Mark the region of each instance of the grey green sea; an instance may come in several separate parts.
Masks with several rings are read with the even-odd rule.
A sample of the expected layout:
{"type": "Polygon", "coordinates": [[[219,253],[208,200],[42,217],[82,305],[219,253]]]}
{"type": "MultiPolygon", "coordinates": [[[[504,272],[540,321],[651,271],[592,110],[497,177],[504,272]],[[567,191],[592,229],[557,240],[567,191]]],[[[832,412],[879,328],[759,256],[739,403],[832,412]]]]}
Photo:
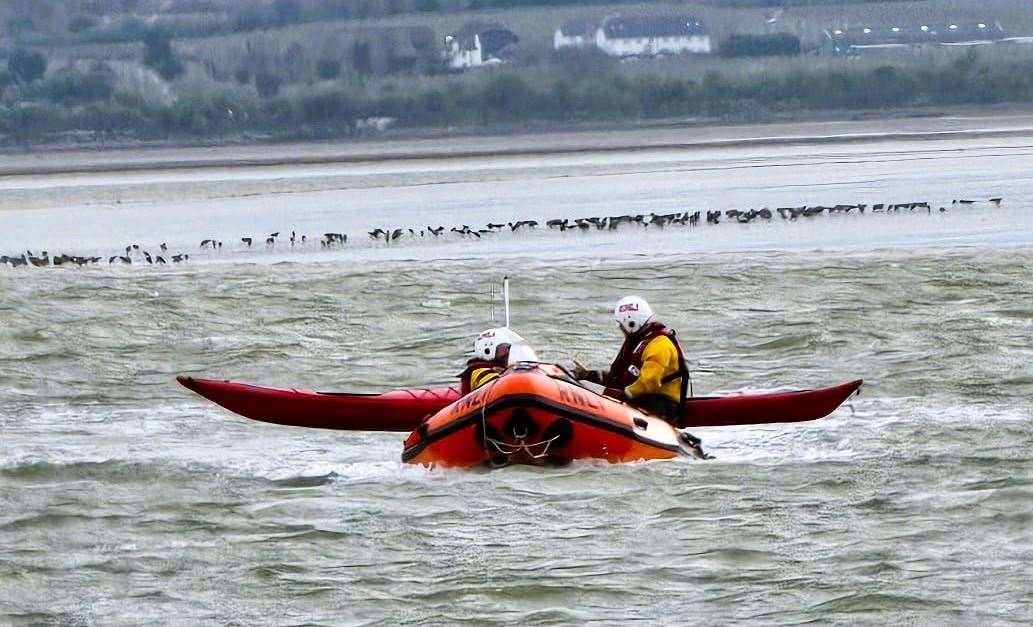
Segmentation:
{"type": "Polygon", "coordinates": [[[90,254],[104,261],[84,268],[0,268],[0,625],[778,624],[1029,625],[1033,612],[1033,136],[750,146],[323,166],[219,169],[3,177],[7,205],[0,212],[0,254],[90,254]],[[581,461],[559,469],[512,467],[490,472],[431,469],[401,464],[401,434],[321,431],[253,423],[194,396],[174,382],[178,373],[317,390],[368,392],[451,383],[478,331],[499,321],[490,288],[505,274],[513,280],[512,324],[546,360],[606,365],[621,340],[609,312],[619,296],[639,293],[680,333],[698,395],[813,388],[863,377],[862,392],[826,419],[808,423],[699,429],[712,461],[681,460],[617,465],[581,461]],[[928,201],[931,210],[852,213],[691,227],[549,230],[544,219],[695,210],[928,201]],[[157,255],[161,243],[192,258],[164,265],[107,263],[132,242],[157,255]],[[538,228],[462,237],[448,227],[540,219],[538,228]],[[317,242],[324,231],[348,233],[348,244],[327,249],[317,242]],[[366,235],[380,227],[405,229],[391,245],[366,235]],[[206,237],[225,243],[221,250],[198,249],[206,237]],[[446,225],[439,239],[418,231],[446,225]]]}

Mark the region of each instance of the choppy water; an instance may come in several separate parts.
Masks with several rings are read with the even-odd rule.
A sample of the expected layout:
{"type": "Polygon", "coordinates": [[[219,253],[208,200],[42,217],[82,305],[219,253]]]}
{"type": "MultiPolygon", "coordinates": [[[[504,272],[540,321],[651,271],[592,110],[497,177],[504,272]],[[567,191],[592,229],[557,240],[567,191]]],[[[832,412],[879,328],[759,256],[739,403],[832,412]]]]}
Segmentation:
{"type": "MultiPolygon", "coordinates": [[[[714,623],[1029,624],[1033,575],[1033,249],[1028,244],[1028,205],[1020,198],[995,212],[834,221],[797,225],[735,225],[650,235],[645,252],[614,236],[568,240],[529,238],[517,246],[427,247],[416,252],[263,255],[169,268],[0,271],[0,623],[118,625],[157,624],[399,624],[714,623]],[[512,468],[490,473],[432,471],[400,464],[400,435],[319,432],[246,422],[176,386],[173,375],[187,373],[326,390],[371,390],[448,382],[473,335],[490,321],[485,284],[503,273],[514,275],[514,318],[543,358],[605,363],[619,343],[607,310],[626,291],[641,293],[676,327],[694,364],[696,392],[808,387],[864,377],[863,391],[829,419],[809,424],[700,430],[716,461],[608,465],[582,462],[560,470],[512,468]]],[[[1023,181],[971,178],[970,187],[1019,195],[1023,181]]],[[[910,193],[891,180],[880,192],[910,193]]]]}
{"type": "Polygon", "coordinates": [[[695,383],[706,391],[825,384],[864,376],[864,394],[827,421],[807,425],[708,430],[703,435],[719,461],[610,466],[583,463],[561,471],[511,469],[486,475],[402,467],[398,435],[324,433],[247,423],[176,388],[171,377],[184,371],[279,384],[364,390],[446,381],[473,329],[485,323],[484,299],[469,295],[495,273],[480,263],[396,264],[374,271],[329,264],[211,267],[174,273],[86,272],[71,280],[54,272],[30,282],[4,275],[0,426],[0,596],[7,619],[106,624],[152,622],[325,623],[422,620],[488,623],[704,619],[788,622],[910,615],[923,621],[1028,618],[1033,482],[1031,443],[1033,251],[978,251],[944,254],[843,254],[815,264],[811,255],[768,254],[728,263],[728,258],[669,259],[660,272],[638,262],[592,268],[527,262],[514,305],[524,331],[550,359],[574,355],[601,363],[616,342],[604,311],[616,295],[635,288],[662,308],[702,370],[695,383]]]}

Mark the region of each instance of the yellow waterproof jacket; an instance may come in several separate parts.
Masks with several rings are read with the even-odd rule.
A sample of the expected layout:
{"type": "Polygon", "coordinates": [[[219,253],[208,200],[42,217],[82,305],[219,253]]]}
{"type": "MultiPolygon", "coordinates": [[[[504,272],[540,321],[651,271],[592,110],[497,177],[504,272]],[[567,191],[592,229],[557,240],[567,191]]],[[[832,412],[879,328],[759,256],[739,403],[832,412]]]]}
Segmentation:
{"type": "Polygon", "coordinates": [[[470,375],[470,387],[471,391],[475,390],[493,380],[499,378],[500,374],[496,369],[488,367],[474,369],[470,375]]]}
{"type": "Polygon", "coordinates": [[[670,398],[677,403],[681,403],[681,377],[676,377],[664,384],[663,379],[669,375],[679,372],[679,365],[678,352],[671,338],[663,335],[659,335],[651,340],[642,352],[642,364],[638,378],[624,390],[627,397],[634,398],[649,394],[662,394],[670,398]]]}

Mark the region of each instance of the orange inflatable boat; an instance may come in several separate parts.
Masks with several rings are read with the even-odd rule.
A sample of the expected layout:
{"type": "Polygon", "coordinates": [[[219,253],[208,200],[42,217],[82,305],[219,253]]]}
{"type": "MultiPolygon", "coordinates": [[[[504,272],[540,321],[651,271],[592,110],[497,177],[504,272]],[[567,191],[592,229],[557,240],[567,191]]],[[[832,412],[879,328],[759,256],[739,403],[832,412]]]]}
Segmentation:
{"type": "MultiPolygon", "coordinates": [[[[180,384],[226,408],[250,419],[284,425],[342,430],[411,431],[405,442],[402,459],[410,463],[458,467],[490,465],[559,463],[586,458],[622,462],[702,455],[698,447],[682,444],[675,428],[659,419],[580,385],[560,366],[525,361],[514,366],[496,380],[462,398],[455,389],[403,390],[378,394],[323,393],[304,390],[269,388],[227,381],[179,377],[180,384]]],[[[861,379],[830,387],[808,390],[687,398],[680,428],[814,421],[828,415],[861,387],[861,379]]]]}
{"type": "Polygon", "coordinates": [[[616,462],[661,459],[697,454],[681,444],[676,430],[666,422],[623,403],[585,389],[560,368],[554,365],[527,363],[512,368],[501,377],[444,408],[419,425],[405,441],[402,460],[410,463],[456,467],[470,467],[488,463],[496,467],[512,464],[552,464],[592,458],[616,462]]]}

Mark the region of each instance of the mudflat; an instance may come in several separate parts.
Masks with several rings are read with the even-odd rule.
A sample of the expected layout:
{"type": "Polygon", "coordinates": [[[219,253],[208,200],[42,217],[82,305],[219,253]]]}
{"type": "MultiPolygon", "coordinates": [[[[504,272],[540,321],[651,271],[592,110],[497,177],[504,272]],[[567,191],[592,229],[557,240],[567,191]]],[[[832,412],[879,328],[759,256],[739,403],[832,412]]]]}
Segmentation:
{"type": "Polygon", "coordinates": [[[709,125],[672,121],[666,124],[638,128],[453,136],[444,133],[421,138],[201,146],[39,148],[27,151],[10,151],[0,154],[0,176],[175,169],[328,164],[409,159],[432,159],[553,154],[740,145],[869,141],[875,139],[939,139],[957,136],[1033,135],[1033,110],[1013,107],[988,108],[959,108],[943,114],[876,119],[807,121],[736,125],[709,125]]]}

